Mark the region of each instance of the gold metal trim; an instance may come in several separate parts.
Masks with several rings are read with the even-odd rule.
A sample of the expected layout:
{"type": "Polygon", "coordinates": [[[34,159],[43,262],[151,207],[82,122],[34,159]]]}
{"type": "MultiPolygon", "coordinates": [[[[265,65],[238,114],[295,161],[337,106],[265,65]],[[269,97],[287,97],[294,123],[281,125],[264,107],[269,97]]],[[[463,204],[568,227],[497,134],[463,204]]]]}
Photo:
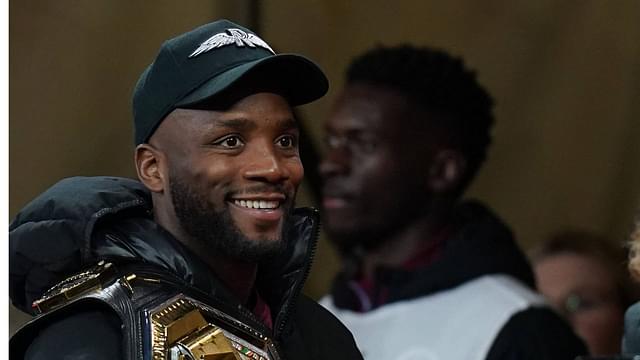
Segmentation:
{"type": "Polygon", "coordinates": [[[270,353],[274,347],[271,340],[266,336],[260,334],[246,325],[204,304],[183,295],[180,295],[149,311],[152,355],[153,360],[167,359],[176,360],[204,359],[209,360],[273,360],[278,358],[270,353]]]}
{"type": "Polygon", "coordinates": [[[97,265],[87,270],[69,277],[57,284],[46,292],[41,298],[32,303],[32,307],[39,313],[47,312],[59,307],[89,292],[102,290],[105,283],[115,275],[114,267],[111,263],[107,263],[100,261],[97,265]]]}

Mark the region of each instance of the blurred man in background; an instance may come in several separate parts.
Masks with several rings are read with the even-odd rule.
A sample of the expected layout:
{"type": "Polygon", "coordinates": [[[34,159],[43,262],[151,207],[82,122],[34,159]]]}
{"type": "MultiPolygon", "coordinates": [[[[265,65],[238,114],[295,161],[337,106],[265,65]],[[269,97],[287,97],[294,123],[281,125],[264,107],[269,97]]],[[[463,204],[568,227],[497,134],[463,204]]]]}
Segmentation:
{"type": "Polygon", "coordinates": [[[321,302],[349,327],[366,359],[571,359],[587,351],[567,324],[534,291],[534,276],[525,256],[517,246],[509,229],[489,209],[479,202],[459,200],[485,159],[494,120],[492,98],[460,60],[438,49],[399,46],[375,48],[356,58],[348,68],[345,87],[339,96],[326,123],[326,155],[320,169],[324,180],[322,207],[327,233],[342,254],[344,267],[335,280],[331,293],[321,302]]]}

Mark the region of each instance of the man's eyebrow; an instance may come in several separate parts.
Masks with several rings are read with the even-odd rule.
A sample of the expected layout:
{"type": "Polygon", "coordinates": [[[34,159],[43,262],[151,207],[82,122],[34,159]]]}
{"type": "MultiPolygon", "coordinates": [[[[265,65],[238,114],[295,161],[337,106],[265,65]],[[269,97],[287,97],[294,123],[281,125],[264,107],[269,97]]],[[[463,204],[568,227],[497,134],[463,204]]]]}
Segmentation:
{"type": "Polygon", "coordinates": [[[234,118],[232,119],[220,119],[215,122],[215,127],[222,127],[231,128],[238,131],[244,130],[245,131],[253,130],[258,127],[255,122],[245,118],[234,118]]]}
{"type": "Polygon", "coordinates": [[[279,125],[283,130],[298,129],[299,127],[299,125],[297,121],[292,117],[284,119],[283,119],[279,125]]]}
{"type": "MultiPolygon", "coordinates": [[[[215,122],[215,127],[220,127],[231,128],[237,131],[248,131],[255,130],[258,126],[257,121],[244,118],[234,118],[230,119],[220,119],[215,122]]],[[[277,121],[277,126],[283,130],[298,129],[299,127],[297,122],[293,117],[289,117],[277,121]]]]}

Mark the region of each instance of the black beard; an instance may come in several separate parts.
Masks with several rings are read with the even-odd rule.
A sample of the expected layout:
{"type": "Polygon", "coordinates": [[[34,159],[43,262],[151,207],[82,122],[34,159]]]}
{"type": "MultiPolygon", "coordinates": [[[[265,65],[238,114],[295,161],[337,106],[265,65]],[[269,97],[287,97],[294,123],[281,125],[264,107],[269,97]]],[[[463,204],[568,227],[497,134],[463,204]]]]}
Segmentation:
{"type": "Polygon", "coordinates": [[[249,239],[236,226],[227,208],[219,212],[215,210],[215,206],[193,188],[184,183],[178,176],[170,176],[170,187],[173,204],[176,215],[183,229],[190,237],[199,242],[215,254],[222,255],[237,260],[250,263],[257,263],[263,260],[271,258],[283,252],[285,245],[284,235],[288,226],[290,211],[285,211],[283,231],[279,239],[249,239]]]}

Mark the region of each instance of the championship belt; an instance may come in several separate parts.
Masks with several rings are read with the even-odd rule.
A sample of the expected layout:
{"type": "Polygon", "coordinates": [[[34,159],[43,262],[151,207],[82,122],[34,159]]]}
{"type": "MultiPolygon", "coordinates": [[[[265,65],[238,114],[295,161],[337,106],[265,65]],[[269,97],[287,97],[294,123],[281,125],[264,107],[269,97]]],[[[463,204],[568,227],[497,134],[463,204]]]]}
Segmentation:
{"type": "Polygon", "coordinates": [[[232,317],[201,302],[181,294],[148,311],[149,328],[152,352],[152,359],[189,360],[275,360],[279,358],[272,340],[232,317]]]}
{"type": "MultiPolygon", "coordinates": [[[[139,328],[143,342],[137,344],[143,348],[143,359],[161,360],[281,360],[272,339],[232,316],[182,293],[178,294],[156,306],[143,307],[141,311],[143,322],[139,328]]],[[[136,282],[160,283],[160,280],[134,274],[119,278],[112,264],[101,261],[96,266],[67,278],[49,290],[39,299],[35,301],[32,306],[40,314],[48,313],[83,298],[96,298],[104,300],[109,303],[114,302],[122,304],[125,297],[131,303],[137,294],[136,282]],[[119,301],[108,301],[117,298],[119,301]]]]}

